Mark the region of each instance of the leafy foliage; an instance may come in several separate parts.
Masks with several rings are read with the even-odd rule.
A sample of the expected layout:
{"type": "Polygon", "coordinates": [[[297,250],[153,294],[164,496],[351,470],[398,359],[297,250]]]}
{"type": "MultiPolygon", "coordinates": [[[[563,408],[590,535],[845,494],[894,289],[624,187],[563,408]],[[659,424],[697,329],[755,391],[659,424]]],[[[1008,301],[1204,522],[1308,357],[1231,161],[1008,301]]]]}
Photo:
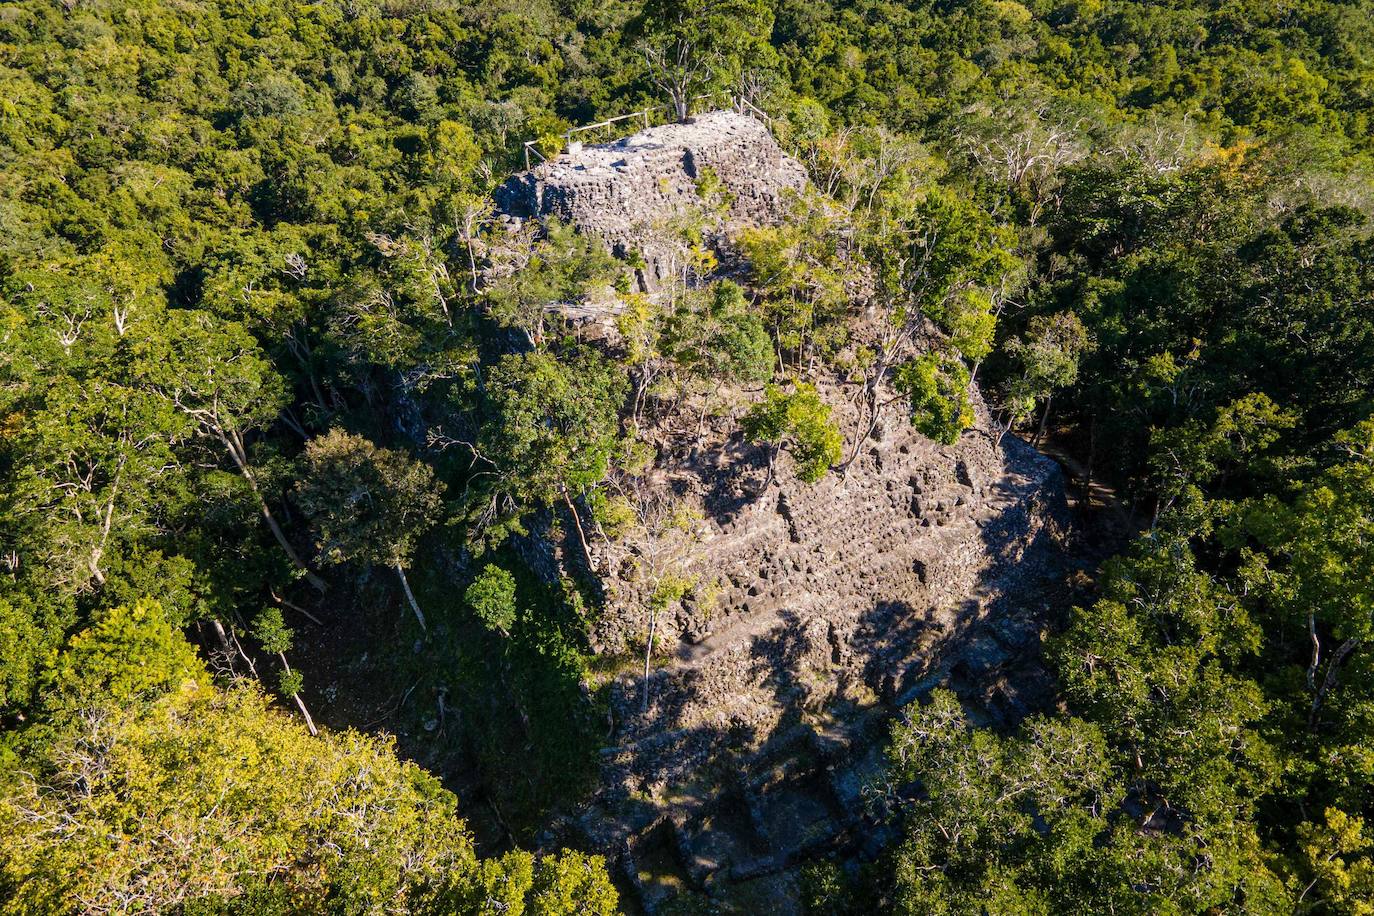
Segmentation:
{"type": "Polygon", "coordinates": [[[68,723],[85,710],[105,706],[134,706],[190,683],[206,683],[206,669],[193,648],[169,622],[159,603],[145,600],[131,605],[121,605],[104,612],[90,627],[73,636],[43,673],[44,713],[48,723],[68,723]]]}
{"type": "Polygon", "coordinates": [[[830,419],[831,408],[821,401],[815,387],[806,383],[797,383],[789,393],[771,384],[765,389],[764,399],[754,405],[740,423],[746,438],[769,445],[775,452],[785,443],[789,445],[798,477],[809,484],[817,482],[840,460],[842,440],[838,429],[830,419]]]}
{"type": "Polygon", "coordinates": [[[863,376],[855,454],[896,389],[927,436],[951,444],[971,422],[975,377],[1014,434],[1040,409],[1042,429],[1116,491],[1149,529],[1051,644],[1066,712],[1030,718],[1014,736],[978,730],[942,695],[898,729],[893,769],[922,785],[881,888],[817,869],[813,904],[922,911],[1368,912],[1372,739],[1370,418],[1374,407],[1370,0],[1205,4],[1190,0],[924,3],[716,0],[571,4],[320,2],[163,4],[19,0],[0,18],[0,695],[7,780],[0,806],[0,894],[10,912],[98,911],[98,906],[212,912],[298,912],[327,898],[344,910],[610,912],[615,902],[600,862],[586,857],[474,859],[450,797],[380,741],[344,731],[309,740],[251,689],[205,673],[252,662],[247,648],[281,654],[283,695],[299,699],[303,675],[284,664],[291,645],[325,646],[317,615],[388,660],[360,690],[442,693],[448,674],[486,790],[512,793],[508,758],[531,761],[522,826],[577,790],[597,746],[584,680],[586,608],[568,585],[536,585],[505,537],[564,509],[595,538],[629,525],[626,502],[606,482],[641,473],[649,443],[627,437],[700,395],[699,437],[711,405],[732,410],[743,387],[767,386],[742,423],[747,437],[792,454],[799,477],[815,481],[841,458],[830,380],[863,376]],[[666,101],[683,118],[699,92],[744,93],[814,178],[782,225],[745,230],[734,239],[742,264],[713,251],[723,197],[709,172],[676,240],[691,268],[666,305],[628,289],[623,263],[555,220],[513,235],[493,224],[489,193],[533,138],[549,153],[568,126],[666,101]],[[407,569],[442,616],[417,650],[381,619],[407,569]],[[559,307],[623,302],[624,351],[586,347],[559,307]],[[501,559],[466,583],[467,558],[488,547],[501,559]],[[395,566],[399,583],[370,577],[375,564],[395,566]]]}
{"type": "Polygon", "coordinates": [[[969,372],[957,361],[934,354],[927,354],[896,367],[893,380],[894,386],[910,403],[913,422],[917,429],[929,437],[945,444],[953,444],[974,421],[973,410],[968,395],[970,380],[969,372]]]}
{"type": "Polygon", "coordinates": [[[7,888],[5,912],[117,912],[132,904],[159,912],[179,907],[203,913],[333,912],[338,905],[357,912],[375,912],[399,904],[412,913],[481,911],[494,905],[513,913],[615,912],[616,897],[597,861],[575,855],[534,867],[528,854],[515,852],[499,860],[479,861],[454,811],[455,799],[415,765],[396,760],[387,741],[351,732],[312,738],[245,685],[226,690],[190,683],[149,705],[93,713],[43,751],[42,777],[12,772],[0,810],[0,883],[7,888]],[[59,830],[34,830],[36,824],[61,821],[59,830]]]}
{"type": "Polygon", "coordinates": [[[503,633],[509,633],[516,619],[516,587],[514,578],[509,572],[494,564],[487,564],[467,588],[464,594],[464,599],[485,626],[503,633]]]}
{"type": "Polygon", "coordinates": [[[306,472],[293,497],[312,521],[318,553],[325,562],[335,564],[354,560],[391,566],[407,565],[417,539],[433,521],[442,503],[432,469],[400,452],[377,447],[365,439],[337,429],[310,440],[305,449],[306,472]]]}
{"type": "Polygon", "coordinates": [[[512,499],[519,512],[549,505],[569,494],[579,495],[596,487],[606,476],[619,431],[618,414],[626,393],[625,377],[592,351],[580,350],[561,359],[538,352],[504,356],[487,374],[485,394],[490,416],[480,436],[483,455],[494,465],[500,481],[492,485],[498,494],[512,499]]]}

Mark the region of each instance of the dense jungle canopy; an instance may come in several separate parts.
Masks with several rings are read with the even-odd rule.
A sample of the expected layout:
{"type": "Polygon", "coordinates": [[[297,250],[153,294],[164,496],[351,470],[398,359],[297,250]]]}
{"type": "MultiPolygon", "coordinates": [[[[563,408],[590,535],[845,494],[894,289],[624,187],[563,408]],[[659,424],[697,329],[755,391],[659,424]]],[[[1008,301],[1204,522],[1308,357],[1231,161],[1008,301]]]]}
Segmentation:
{"type": "MultiPolygon", "coordinates": [[[[1136,536],[1085,583],[1047,642],[1059,699],[1008,734],[981,727],[944,691],[908,709],[891,736],[886,814],[900,836],[875,862],[818,860],[805,873],[811,913],[1374,913],[1374,146],[1374,4],[1367,0],[646,0],[17,0],[0,8],[0,913],[616,913],[619,899],[602,857],[536,849],[540,825],[589,791],[604,723],[603,672],[585,637],[598,600],[579,575],[538,576],[519,547],[527,531],[552,524],[595,542],[643,521],[606,481],[642,469],[655,417],[728,381],[754,393],[740,433],[790,456],[777,472],[819,479],[851,451],[809,381],[828,370],[889,381],[923,434],[951,442],[971,423],[975,379],[1005,434],[1053,442],[1113,493],[1136,536]],[[748,275],[716,279],[704,211],[674,230],[693,270],[669,302],[635,293],[600,246],[555,223],[510,244],[489,202],[532,138],[551,156],[569,127],[710,91],[746,95],[815,183],[788,224],[743,235],[748,275]],[[609,290],[631,302],[622,351],[588,346],[547,308],[609,290]],[[479,807],[457,785],[478,793],[502,843],[479,854],[463,818],[479,807]],[[876,308],[885,331],[854,366],[838,355],[876,308]],[[349,705],[362,695],[396,698],[391,719],[373,724],[349,705]]],[[[712,912],[711,900],[682,898],[681,912],[712,912]]]]}

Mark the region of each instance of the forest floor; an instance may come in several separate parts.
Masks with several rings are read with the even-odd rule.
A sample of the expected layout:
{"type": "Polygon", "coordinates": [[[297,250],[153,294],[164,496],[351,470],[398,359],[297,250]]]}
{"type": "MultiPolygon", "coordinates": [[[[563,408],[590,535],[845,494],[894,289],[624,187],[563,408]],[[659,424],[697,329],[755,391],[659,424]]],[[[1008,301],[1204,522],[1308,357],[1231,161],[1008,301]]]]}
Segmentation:
{"type": "Polygon", "coordinates": [[[1086,459],[1080,457],[1075,429],[1063,427],[1050,428],[1038,444],[1028,437],[1024,440],[1060,465],[1067,480],[1066,497],[1086,535],[1116,544],[1124,543],[1148,525],[1148,520],[1133,512],[1129,501],[1098,475],[1093,475],[1090,483],[1086,459]]]}
{"type": "Polygon", "coordinates": [[[515,573],[522,617],[508,638],[488,631],[477,622],[452,584],[456,579],[450,544],[440,537],[425,545],[410,577],[428,621],[428,632],[422,632],[391,578],[380,573],[361,577],[352,606],[316,610],[329,626],[298,622],[296,655],[306,679],[305,697],[318,721],[327,727],[393,735],[400,754],[426,768],[459,796],[462,812],[484,855],[531,843],[551,812],[576,804],[591,789],[596,749],[605,725],[597,696],[584,688],[590,657],[580,637],[584,624],[560,588],[541,582],[508,555],[494,558],[515,573]]]}

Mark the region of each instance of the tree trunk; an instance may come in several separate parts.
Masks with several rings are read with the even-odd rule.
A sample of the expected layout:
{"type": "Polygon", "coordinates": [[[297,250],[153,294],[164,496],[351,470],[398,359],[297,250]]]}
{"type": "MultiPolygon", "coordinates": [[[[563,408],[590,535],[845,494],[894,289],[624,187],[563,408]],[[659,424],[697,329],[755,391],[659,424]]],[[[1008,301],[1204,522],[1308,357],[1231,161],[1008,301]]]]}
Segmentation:
{"type": "Polygon", "coordinates": [[[1321,644],[1317,633],[1315,619],[1315,611],[1312,607],[1308,609],[1307,622],[1310,642],[1312,646],[1311,659],[1306,671],[1306,682],[1309,689],[1315,691],[1316,687],[1315,678],[1320,661],[1321,651],[1321,644]]]}
{"type": "Polygon", "coordinates": [[[260,510],[273,535],[292,563],[304,572],[306,580],[318,591],[323,593],[326,588],[324,581],[310,569],[287,539],[271,510],[257,483],[255,476],[247,463],[242,444],[236,432],[215,428],[216,435],[225,446],[237,468],[248,484],[259,505],[260,510]]]}
{"type": "Polygon", "coordinates": [[[302,571],[307,582],[318,592],[323,593],[326,589],[326,585],[323,579],[311,570],[291,545],[277,521],[264,497],[250,478],[250,484],[259,504],[260,510],[272,534],[294,565],[302,571]]]}
{"type": "Polygon", "coordinates": [[[292,695],[306,722],[309,731],[312,736],[318,736],[318,731],[306,706],[298,693],[292,695]]]}
{"type": "MultiPolygon", "coordinates": [[[[318,731],[312,717],[300,695],[297,691],[290,696],[298,707],[307,725],[309,731],[312,736],[318,736],[318,731]]],[[[291,669],[284,652],[278,652],[277,654],[285,672],[291,674],[291,669]]],[[[245,654],[245,658],[251,666],[252,662],[245,654]]],[[[257,676],[254,668],[254,675],[257,676]]]]}
{"type": "MultiPolygon", "coordinates": [[[[292,698],[295,702],[302,714],[306,722],[309,731],[312,736],[318,736],[318,731],[308,710],[303,700],[298,692],[292,694],[292,698]]],[[[284,653],[278,653],[281,662],[286,672],[290,673],[291,670],[284,653]]]]}
{"type": "Polygon", "coordinates": [[[882,410],[886,403],[891,403],[892,399],[885,402],[881,401],[879,387],[886,376],[888,367],[904,345],[905,337],[900,336],[881,345],[879,354],[876,358],[870,374],[865,383],[865,396],[869,413],[867,426],[862,434],[857,436],[851,454],[836,470],[843,475],[857,458],[865,442],[870,438],[880,422],[882,410]]]}
{"type": "Polygon", "coordinates": [[[1096,450],[1096,414],[1094,413],[1090,423],[1089,438],[1090,436],[1089,451],[1085,473],[1083,497],[1084,505],[1091,509],[1092,505],[1092,487],[1096,450]]]}
{"type": "Polygon", "coordinates": [[[654,644],[658,611],[651,611],[651,622],[648,639],[646,643],[642,689],[642,712],[647,713],[649,698],[649,679],[652,651],[654,644]]]}
{"type": "Polygon", "coordinates": [[[775,474],[775,463],[777,455],[778,446],[770,445],[769,458],[766,477],[757,495],[761,496],[766,493],[773,481],[775,474]]]}
{"type": "Polygon", "coordinates": [[[1332,655],[1327,664],[1327,673],[1313,701],[1309,716],[1309,731],[1316,731],[1319,713],[1327,695],[1337,682],[1338,671],[1350,653],[1354,651],[1360,644],[1360,640],[1355,638],[1347,638],[1332,655]]]}
{"type": "Polygon", "coordinates": [[[259,677],[254,660],[246,653],[231,626],[230,634],[235,648],[238,654],[248,666],[250,672],[255,679],[259,677]]]}
{"type": "Polygon", "coordinates": [[[269,589],[269,593],[274,601],[286,608],[291,609],[301,614],[318,625],[323,626],[325,625],[321,619],[305,608],[289,601],[276,594],[275,590],[269,589]]]}
{"type": "Polygon", "coordinates": [[[414,596],[410,586],[403,566],[398,562],[392,565],[398,576],[403,587],[404,593],[423,631],[427,632],[427,625],[423,614],[414,596]]]}
{"type": "Polygon", "coordinates": [[[1034,441],[1034,445],[1038,448],[1046,430],[1048,418],[1050,414],[1052,401],[1052,395],[1047,395],[1045,407],[1041,417],[1040,423],[1034,441]]]}
{"type": "Polygon", "coordinates": [[[859,426],[863,426],[866,419],[869,423],[862,434],[856,434],[850,455],[836,469],[842,476],[847,475],[848,468],[856,459],[864,443],[872,433],[878,422],[878,407],[876,393],[876,387],[882,371],[881,357],[878,361],[877,375],[869,377],[865,383],[863,395],[864,405],[867,409],[868,417],[861,413],[859,419],[859,426]]]}
{"type": "Polygon", "coordinates": [[[106,578],[99,566],[102,557],[112,528],[113,512],[125,461],[121,459],[115,472],[111,487],[109,500],[106,505],[102,522],[100,539],[88,561],[88,567],[95,581],[102,586],[106,583],[106,578]]]}
{"type": "Polygon", "coordinates": [[[640,369],[636,381],[636,389],[632,409],[632,421],[637,429],[639,424],[648,388],[656,374],[646,362],[640,369]]]}
{"type": "Polygon", "coordinates": [[[463,238],[468,255],[471,281],[470,291],[475,294],[479,289],[479,279],[475,261],[475,252],[472,243],[472,235],[469,233],[465,233],[463,238]]]}
{"type": "Polygon", "coordinates": [[[863,446],[869,439],[879,424],[884,403],[879,401],[875,389],[869,398],[869,412],[868,423],[861,435],[856,436],[851,453],[836,470],[842,475],[846,475],[849,468],[859,455],[863,446]]]}
{"type": "Polygon", "coordinates": [[[561,492],[565,502],[575,524],[584,559],[591,574],[595,575],[595,564],[586,538],[584,529],[579,514],[566,489],[561,492]]]}
{"type": "Polygon", "coordinates": [[[216,617],[211,617],[211,625],[221,645],[221,649],[227,661],[226,663],[232,667],[232,659],[235,653],[234,647],[221,621],[216,617]]]}

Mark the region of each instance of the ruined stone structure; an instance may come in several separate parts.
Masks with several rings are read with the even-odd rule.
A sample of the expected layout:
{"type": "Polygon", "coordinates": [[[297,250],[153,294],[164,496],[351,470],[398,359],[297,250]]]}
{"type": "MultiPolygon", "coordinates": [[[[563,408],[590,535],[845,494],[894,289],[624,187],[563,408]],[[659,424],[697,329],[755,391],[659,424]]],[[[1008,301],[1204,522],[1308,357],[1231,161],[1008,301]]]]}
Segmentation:
{"type": "Polygon", "coordinates": [[[639,279],[646,290],[656,287],[672,268],[670,250],[662,238],[671,221],[698,203],[698,182],[707,168],[716,173],[729,199],[726,229],[773,223],[783,217],[788,194],[806,186],[803,166],[784,154],[763,123],[750,116],[723,109],[699,115],[691,122],[650,128],[611,144],[584,147],[564,153],[508,180],[494,195],[501,212],[516,219],[551,216],[603,239],[617,256],[640,255],[645,263],[639,279]]]}
{"type": "MultiPolygon", "coordinates": [[[[622,865],[650,911],[683,884],[704,888],[747,909],[754,895],[771,901],[764,912],[784,912],[796,893],[795,870],[811,854],[839,845],[859,851],[880,841],[867,814],[866,785],[881,774],[881,751],[892,716],[939,684],[955,688],[985,721],[1013,724],[1046,700],[1050,684],[1038,661],[1039,635],[1060,580],[1068,516],[1059,466],[1012,436],[995,446],[989,419],[980,404],[978,425],[951,447],[921,437],[900,410],[890,409],[851,467],[810,486],[790,475],[785,459],[774,484],[764,491],[766,453],[741,441],[727,416],[699,443],[693,436],[660,456],[650,486],[694,509],[691,545],[673,559],[694,586],[682,602],[662,612],[656,627],[661,652],[645,685],[638,663],[611,684],[612,725],[597,802],[572,826],[575,839],[622,855],[622,865]]],[[[650,624],[643,568],[662,548],[642,532],[611,551],[606,561],[610,603],[594,634],[603,651],[640,649],[650,624]]],[[[858,386],[831,382],[820,387],[850,441],[861,420],[853,404],[858,386]]]]}
{"type": "MultiPolygon", "coordinates": [[[[797,898],[797,869],[807,858],[835,848],[871,855],[884,840],[868,808],[866,786],[882,772],[881,750],[893,715],[938,684],[953,686],[986,721],[1015,722],[1044,700],[1048,682],[1036,659],[1045,610],[1060,579],[1067,511],[1059,466],[1010,435],[996,445],[988,413],[975,394],[978,422],[952,447],[919,435],[897,403],[889,407],[849,467],[811,486],[795,479],[784,456],[775,481],[765,488],[767,453],[739,439],[737,416],[750,400],[745,392],[725,392],[726,410],[698,431],[696,417],[651,431],[659,450],[651,472],[633,481],[641,505],[677,506],[679,523],[639,531],[612,545],[597,543],[595,560],[608,602],[590,637],[598,651],[625,663],[610,685],[610,717],[599,790],[590,806],[552,826],[548,841],[588,846],[612,855],[641,907],[651,913],[686,886],[704,891],[744,912],[789,912],[797,898]],[[666,571],[691,584],[681,600],[653,614],[649,595],[666,571]],[[639,657],[652,628],[659,651],[646,682],[639,657]]],[[[711,164],[735,198],[731,221],[740,226],[779,218],[785,196],[805,182],[798,165],[784,156],[761,123],[729,112],[717,112],[553,161],[506,183],[498,201],[515,218],[554,214],[626,251],[643,227],[690,201],[699,167],[711,164]]],[[[852,449],[857,431],[867,426],[860,384],[837,375],[815,379],[852,449]]]]}

